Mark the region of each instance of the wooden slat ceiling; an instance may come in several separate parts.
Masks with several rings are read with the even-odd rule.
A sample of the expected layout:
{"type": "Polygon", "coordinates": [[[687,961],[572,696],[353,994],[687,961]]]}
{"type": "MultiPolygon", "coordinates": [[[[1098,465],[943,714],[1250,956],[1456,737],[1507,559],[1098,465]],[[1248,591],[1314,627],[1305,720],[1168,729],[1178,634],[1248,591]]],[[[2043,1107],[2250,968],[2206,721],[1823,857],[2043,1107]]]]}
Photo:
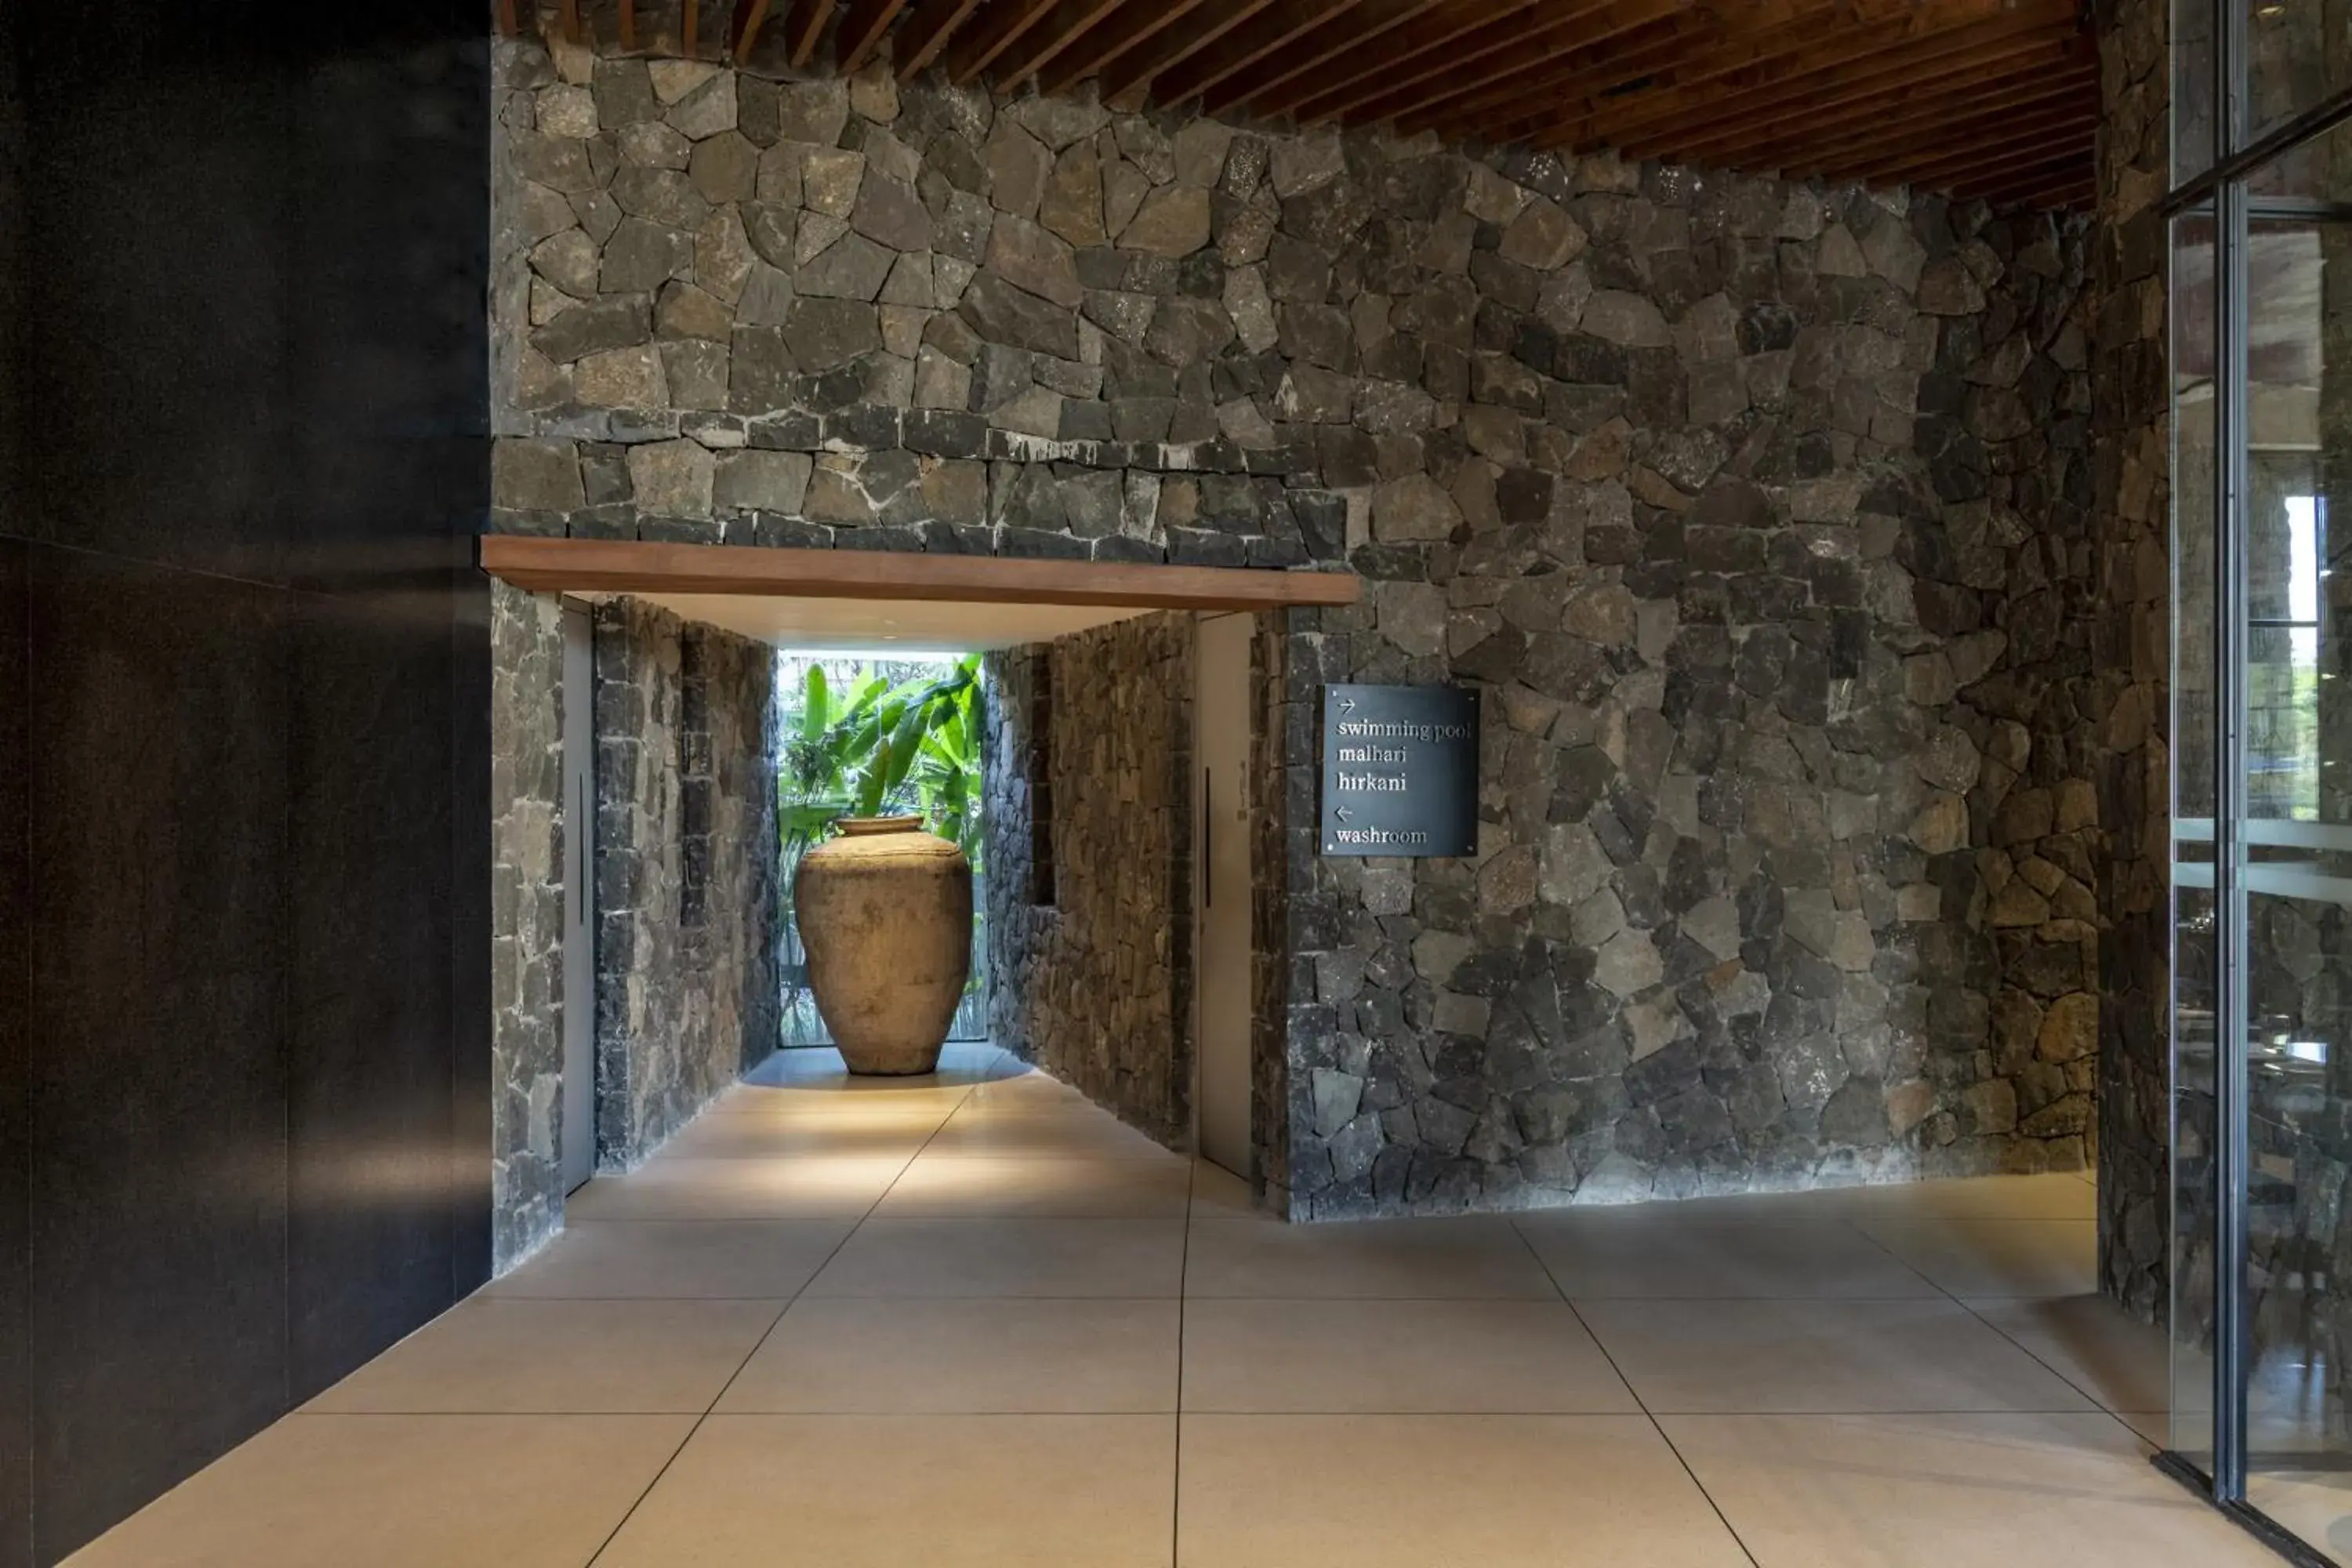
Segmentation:
{"type": "MultiPolygon", "coordinates": [[[[853,70],[885,49],[902,79],[936,68],[956,81],[1063,92],[1090,79],[1114,105],[1181,107],[1276,123],[1386,127],[1403,136],[1432,131],[1450,142],[1581,152],[1611,148],[1629,157],[1923,188],[2038,205],[2086,205],[2093,192],[2098,57],[2081,0],[618,0],[623,44],[777,68],[828,61],[853,70]]],[[[578,0],[562,0],[553,26],[579,28],[578,0]]]]}

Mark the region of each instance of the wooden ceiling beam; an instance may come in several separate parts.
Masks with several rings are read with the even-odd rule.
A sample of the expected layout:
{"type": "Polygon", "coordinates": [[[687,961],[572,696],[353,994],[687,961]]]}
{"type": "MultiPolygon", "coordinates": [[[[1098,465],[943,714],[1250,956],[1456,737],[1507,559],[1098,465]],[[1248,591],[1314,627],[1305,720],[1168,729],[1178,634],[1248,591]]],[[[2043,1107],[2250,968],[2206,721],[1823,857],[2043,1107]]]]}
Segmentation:
{"type": "Polygon", "coordinates": [[[1906,137],[1936,133],[1950,122],[2003,112],[2029,112],[2046,104],[2066,100],[2070,88],[2084,86],[2096,95],[2095,67],[2051,79],[2033,75],[2002,83],[1990,81],[1953,93],[1940,92],[1895,97],[1875,102],[1866,110],[1846,113],[1812,134],[1790,134],[1773,145],[1779,150],[1808,149],[1825,162],[1857,160],[1906,137]]]}
{"type": "Polygon", "coordinates": [[[1644,76],[1664,78],[1676,84],[1724,75],[1770,59],[1796,55],[1831,42],[1854,24],[1832,0],[1812,0],[1791,7],[1786,22],[1745,37],[1735,45],[1687,48],[1677,56],[1643,63],[1640,69],[1627,70],[1604,56],[1585,73],[1543,83],[1509,101],[1482,110],[1474,130],[1480,138],[1499,143],[1522,140],[1558,121],[1562,102],[1605,103],[1644,76]]]}
{"type": "Polygon", "coordinates": [[[2032,0],[2011,11],[1981,0],[1927,0],[1901,18],[1849,28],[1836,42],[1783,58],[1777,56],[1719,76],[1675,84],[1658,92],[1584,106],[1538,137],[1544,145],[1609,143],[1630,152],[1635,144],[1664,143],[1688,137],[1695,130],[1752,127],[1785,111],[1817,112],[1841,92],[1874,84],[1887,73],[1890,60],[1942,59],[1979,46],[2035,35],[2072,22],[2074,0],[2032,0]]]}
{"type": "Polygon", "coordinates": [[[2095,130],[2099,117],[2096,102],[2087,107],[2076,102],[2013,110],[1990,118],[1957,118],[1941,132],[1920,138],[1891,138],[1874,156],[1851,156],[1834,160],[1840,177],[1875,183],[1908,183],[1927,173],[2005,150],[2073,137],[2084,130],[2095,130]]]}
{"type": "Polygon", "coordinates": [[[1660,0],[1648,5],[1649,15],[1625,14],[1589,24],[1569,50],[1547,49],[1532,39],[1526,50],[1491,58],[1482,70],[1438,76],[1362,104],[1349,118],[1359,122],[1392,122],[1399,135],[1410,135],[1459,121],[1465,105],[1482,102],[1497,94],[1514,95],[1555,68],[1570,53],[1590,58],[1624,48],[1638,50],[1659,31],[1687,25],[1675,16],[1675,0],[1660,0]]]}
{"type": "Polygon", "coordinates": [[[1675,0],[1585,0],[1549,20],[1537,23],[1523,16],[1507,16],[1459,38],[1443,50],[1429,52],[1359,81],[1324,90],[1296,108],[1301,121],[1378,122],[1418,107],[1430,98],[1505,68],[1516,68],[1542,39],[1561,37],[1573,28],[1601,29],[1597,36],[1607,37],[1623,30],[1622,20],[1650,21],[1672,10],[1675,0]],[[1481,77],[1468,74],[1483,66],[1481,77]]]}
{"type": "Polygon", "coordinates": [[[1324,67],[1400,29],[1434,9],[1444,0],[1361,0],[1358,5],[1322,24],[1290,47],[1233,74],[1203,92],[1203,108],[1209,113],[1222,113],[1303,78],[1320,79],[1324,67]]]}
{"type": "Polygon", "coordinates": [[[1696,37],[1703,37],[1708,24],[1698,12],[1669,10],[1664,14],[1595,37],[1579,38],[1571,48],[1537,53],[1505,63],[1490,74],[1461,82],[1438,84],[1441,96],[1391,117],[1401,136],[1433,129],[1452,140],[1465,133],[1460,128],[1495,122],[1503,108],[1600,69],[1624,72],[1619,79],[1635,79],[1664,62],[1682,56],[1696,37]]]}
{"type": "Polygon", "coordinates": [[[2036,183],[2048,175],[2089,172],[2095,160],[2095,127],[2086,129],[2072,142],[2055,146],[2046,142],[2032,147],[1977,159],[1937,174],[1932,184],[1923,182],[1921,188],[1951,190],[1957,194],[1973,194],[2036,183]]]}
{"type": "Polygon", "coordinates": [[[1704,160],[1728,155],[1722,150],[1796,129],[1789,115],[1823,117],[1853,102],[1898,91],[1947,84],[1963,73],[1979,72],[1977,80],[2001,74],[2019,59],[2054,65],[2064,59],[2065,44],[2043,32],[1996,29],[1990,37],[1968,28],[1923,47],[1879,53],[1826,75],[1791,75],[1772,88],[1727,96],[1717,104],[1675,121],[1655,122],[1637,133],[1609,138],[1629,157],[1674,156],[1704,160]]]}
{"type": "Polygon", "coordinates": [[[1166,0],[1165,4],[1135,3],[1128,0],[1062,48],[1037,75],[1041,91],[1063,94],[1100,69],[1105,63],[1182,20],[1203,4],[1203,0],[1166,0]]]}
{"type": "MultiPolygon", "coordinates": [[[[1765,128],[1688,142],[1693,156],[1738,167],[1795,169],[1811,157],[1822,163],[1864,161],[1888,150],[1899,137],[1937,133],[1954,121],[1968,119],[2021,79],[2012,58],[2004,58],[1925,86],[1901,82],[1823,110],[1818,116],[1789,115],[1769,121],[1765,128]]],[[[2001,100],[2000,108],[2042,101],[2048,85],[2035,71],[2023,77],[2036,84],[2027,98],[2001,100]]]]}
{"type": "Polygon", "coordinates": [[[897,75],[901,81],[910,80],[936,59],[977,5],[979,0],[919,0],[914,12],[902,26],[893,47],[897,75]]]}
{"type": "Polygon", "coordinates": [[[736,0],[730,23],[730,47],[733,58],[740,62],[749,58],[769,14],[771,0],[736,0]]]}
{"type": "Polygon", "coordinates": [[[1184,61],[1152,79],[1154,100],[1165,107],[1186,102],[1277,53],[1328,22],[1346,20],[1361,0],[1281,0],[1184,61]]]}
{"type": "Polygon", "coordinates": [[[559,0],[558,14],[560,29],[566,43],[576,44],[582,39],[578,0],[559,0]]]}
{"type": "Polygon", "coordinates": [[[1000,92],[1016,88],[1123,4],[1133,0],[1056,0],[1050,13],[1028,29],[996,60],[991,77],[1000,92]]]}
{"type": "Polygon", "coordinates": [[[1562,100],[1601,100],[1633,82],[1696,68],[1732,68],[1732,64],[1776,48],[1784,52],[1822,38],[1824,24],[1837,25],[1839,18],[1825,13],[1823,0],[1776,0],[1751,18],[1758,29],[1735,44],[1725,37],[1722,25],[1701,11],[1681,10],[1648,30],[1643,38],[1622,37],[1601,47],[1579,49],[1542,63],[1541,68],[1412,118],[1402,129],[1430,128],[1451,139],[1517,140],[1510,132],[1519,122],[1556,114],[1562,100]]]}
{"type": "Polygon", "coordinates": [[[835,8],[835,0],[793,0],[784,23],[789,62],[795,68],[804,68],[814,55],[835,8]]]}
{"type": "MultiPolygon", "coordinates": [[[[1108,101],[1150,81],[1247,23],[1268,6],[1270,0],[1208,0],[1180,27],[1160,29],[1141,39],[1106,62],[1100,71],[1100,97],[1108,101]]],[[[1130,5],[1150,6],[1157,0],[1129,0],[1130,5]]]]}
{"type": "Polygon", "coordinates": [[[836,51],[839,71],[845,75],[856,73],[878,47],[908,0],[852,0],[836,31],[836,51]]]}
{"type": "Polygon", "coordinates": [[[1055,0],[997,0],[982,7],[950,44],[946,69],[950,79],[958,84],[967,84],[992,64],[1054,6],[1055,0]]]}
{"type": "Polygon", "coordinates": [[[1250,111],[1265,117],[1305,117],[1302,107],[1319,98],[1370,85],[1367,90],[1377,91],[1382,79],[1436,58],[1442,60],[1458,42],[1478,36],[1486,28],[1533,9],[1538,0],[1456,0],[1400,28],[1384,40],[1359,40],[1346,53],[1329,61],[1323,68],[1252,96],[1250,111]]]}

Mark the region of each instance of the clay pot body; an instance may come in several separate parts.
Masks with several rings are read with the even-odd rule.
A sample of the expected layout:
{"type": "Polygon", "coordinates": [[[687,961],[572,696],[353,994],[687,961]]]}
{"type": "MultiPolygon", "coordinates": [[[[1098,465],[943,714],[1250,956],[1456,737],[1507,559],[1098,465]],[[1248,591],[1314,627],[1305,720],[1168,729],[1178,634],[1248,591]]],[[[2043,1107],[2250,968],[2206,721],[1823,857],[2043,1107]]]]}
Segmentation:
{"type": "Polygon", "coordinates": [[[968,977],[971,945],[972,881],[969,861],[953,843],[921,829],[921,817],[845,818],[839,837],[809,851],[800,862],[794,883],[795,908],[814,997],[850,1073],[873,1075],[924,1074],[934,1071],[968,977]]]}

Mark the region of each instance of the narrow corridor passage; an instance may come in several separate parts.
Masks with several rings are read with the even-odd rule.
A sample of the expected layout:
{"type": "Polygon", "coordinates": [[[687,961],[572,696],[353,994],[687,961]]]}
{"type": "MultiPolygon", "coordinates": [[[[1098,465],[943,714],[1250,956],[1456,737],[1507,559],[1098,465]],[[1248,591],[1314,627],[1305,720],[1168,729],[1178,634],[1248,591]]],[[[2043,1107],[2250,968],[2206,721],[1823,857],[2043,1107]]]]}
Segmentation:
{"type": "Polygon", "coordinates": [[[958,1047],[931,1081],[846,1081],[830,1053],[780,1056],[631,1176],[592,1183],[552,1247],[144,1510],[71,1560],[81,1568],[1263,1568],[1578,1565],[1581,1568],[2225,1567],[2275,1560],[2145,1462],[2165,1401],[2164,1344],[2092,1295],[2093,1189],[2069,1175],[1530,1215],[1297,1228],[1253,1213],[1233,1177],[1161,1151],[1057,1083],[992,1050],[958,1047]]]}

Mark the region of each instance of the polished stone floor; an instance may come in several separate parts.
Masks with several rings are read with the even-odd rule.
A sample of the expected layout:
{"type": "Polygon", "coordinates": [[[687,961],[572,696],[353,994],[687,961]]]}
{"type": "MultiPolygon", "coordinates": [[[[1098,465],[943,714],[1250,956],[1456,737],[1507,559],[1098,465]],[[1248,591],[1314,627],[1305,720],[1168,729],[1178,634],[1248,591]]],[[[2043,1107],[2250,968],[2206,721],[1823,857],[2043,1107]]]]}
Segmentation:
{"type": "Polygon", "coordinates": [[[633,1175],[592,1183],[552,1247],[173,1491],[73,1559],[79,1568],[2227,1568],[2277,1561],[2150,1468],[2142,1433],[2162,1435],[2164,1344],[2093,1296],[2093,1190],[2081,1177],[2046,1176],[1540,1215],[1297,1227],[1254,1214],[1234,1178],[1162,1152],[1058,1084],[989,1050],[962,1048],[935,1081],[848,1082],[829,1053],[779,1057],[633,1175]]]}

